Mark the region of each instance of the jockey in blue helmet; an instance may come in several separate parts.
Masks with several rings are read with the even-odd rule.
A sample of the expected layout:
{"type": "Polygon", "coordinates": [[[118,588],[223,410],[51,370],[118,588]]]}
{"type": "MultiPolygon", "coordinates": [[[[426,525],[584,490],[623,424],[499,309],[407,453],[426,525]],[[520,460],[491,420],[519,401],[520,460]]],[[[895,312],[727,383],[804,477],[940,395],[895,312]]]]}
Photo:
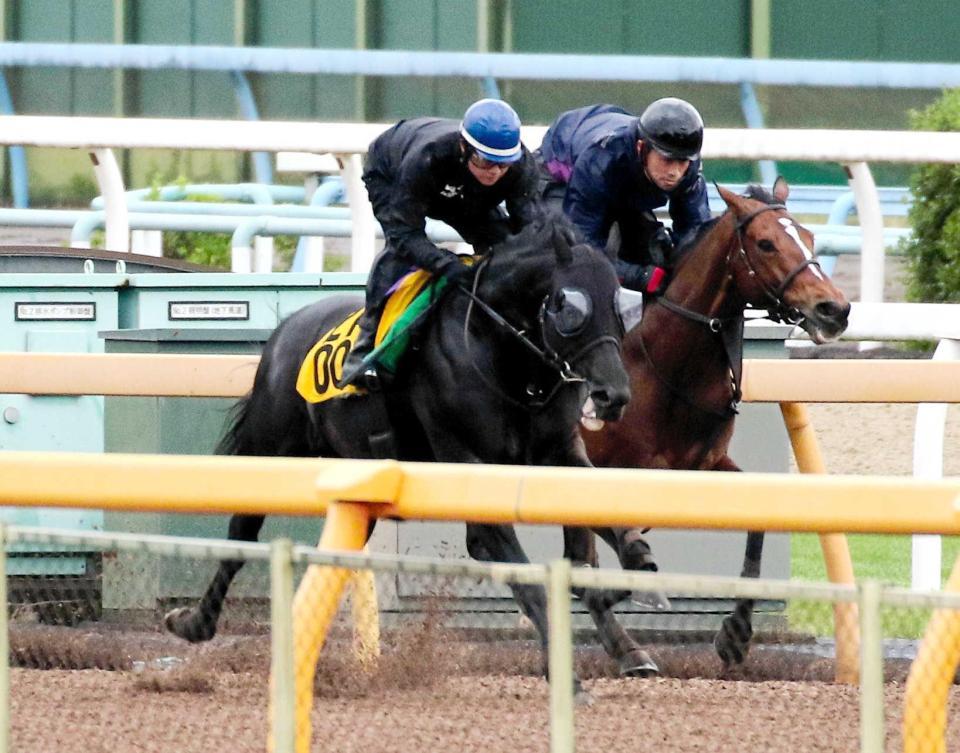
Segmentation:
{"type": "Polygon", "coordinates": [[[370,270],[366,290],[366,311],[359,321],[360,335],[344,364],[342,384],[372,369],[363,361],[373,348],[377,326],[388,291],[400,277],[417,267],[457,282],[465,279],[472,271],[453,252],[439,247],[427,238],[424,225],[428,217],[446,222],[480,253],[530,222],[537,213],[539,173],[534,159],[520,141],[520,117],[507,103],[496,99],[483,99],[469,106],[462,119],[419,118],[400,121],[373,141],[368,151],[363,177],[375,216],[383,229],[385,244],[370,270]]]}
{"type": "Polygon", "coordinates": [[[509,163],[519,160],[522,156],[520,132],[521,125],[519,117],[507,103],[496,99],[482,99],[469,107],[465,113],[460,125],[460,134],[466,143],[471,147],[483,158],[490,162],[509,163]]]}

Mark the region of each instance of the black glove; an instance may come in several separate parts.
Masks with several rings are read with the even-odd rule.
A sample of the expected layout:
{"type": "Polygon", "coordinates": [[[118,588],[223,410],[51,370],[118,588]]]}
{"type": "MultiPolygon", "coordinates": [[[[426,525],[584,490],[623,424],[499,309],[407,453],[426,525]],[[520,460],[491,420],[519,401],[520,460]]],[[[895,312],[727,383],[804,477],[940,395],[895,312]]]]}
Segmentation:
{"type": "Polygon", "coordinates": [[[455,284],[459,283],[466,284],[467,279],[472,275],[473,268],[462,262],[457,255],[450,253],[432,270],[434,274],[438,275],[448,280],[451,284],[455,284]]]}
{"type": "Polygon", "coordinates": [[[671,236],[666,228],[660,225],[650,239],[648,246],[649,257],[652,263],[659,267],[667,267],[671,261],[674,251],[674,245],[671,236]]]}
{"type": "Polygon", "coordinates": [[[664,291],[668,283],[668,273],[665,268],[655,265],[642,265],[629,263],[618,259],[616,263],[616,269],[622,285],[627,288],[654,295],[658,295],[664,291]]]}

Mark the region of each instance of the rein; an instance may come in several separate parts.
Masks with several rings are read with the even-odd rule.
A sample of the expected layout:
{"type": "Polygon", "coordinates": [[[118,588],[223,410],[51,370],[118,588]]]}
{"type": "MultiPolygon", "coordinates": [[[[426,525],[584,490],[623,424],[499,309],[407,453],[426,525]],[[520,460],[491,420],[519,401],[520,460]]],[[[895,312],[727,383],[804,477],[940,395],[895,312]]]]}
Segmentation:
{"type": "MultiPolygon", "coordinates": [[[[544,348],[540,347],[529,338],[524,331],[514,326],[492,307],[476,295],[481,274],[489,261],[489,257],[481,262],[474,278],[472,290],[457,284],[455,289],[467,296],[469,300],[463,331],[465,349],[471,366],[484,385],[497,396],[515,407],[534,412],[544,409],[551,402],[562,387],[571,383],[584,383],[588,381],[571,367],[570,362],[575,362],[588,352],[608,341],[619,346],[617,339],[609,335],[600,337],[592,341],[579,350],[567,361],[548,345],[544,336],[544,348]],[[559,378],[548,394],[541,400],[520,401],[507,394],[484,374],[477,364],[472,352],[469,328],[474,306],[478,307],[502,330],[519,342],[545,365],[557,373],[559,378]]],[[[538,318],[542,332],[548,295],[541,304],[538,318]]]]}
{"type": "MultiPolygon", "coordinates": [[[[719,321],[729,324],[739,324],[739,327],[725,326],[721,329],[711,329],[710,331],[720,335],[730,369],[732,396],[725,410],[717,410],[700,404],[694,401],[660,374],[644,342],[642,333],[638,333],[638,341],[643,357],[650,366],[655,377],[662,385],[688,405],[704,413],[726,420],[738,414],[738,406],[742,396],[741,386],[742,376],[743,332],[743,318],[713,319],[701,315],[674,304],[665,308],[693,321],[703,323],[719,321]]],[[[665,298],[659,298],[658,303],[666,303],[665,298]]]]}

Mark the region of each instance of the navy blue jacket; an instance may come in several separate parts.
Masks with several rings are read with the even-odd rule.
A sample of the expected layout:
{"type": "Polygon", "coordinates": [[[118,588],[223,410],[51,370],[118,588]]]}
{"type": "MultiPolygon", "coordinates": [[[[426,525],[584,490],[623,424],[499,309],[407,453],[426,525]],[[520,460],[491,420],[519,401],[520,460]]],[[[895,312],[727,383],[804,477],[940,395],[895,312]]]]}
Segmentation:
{"type": "Polygon", "coordinates": [[[547,130],[540,150],[543,165],[555,181],[567,184],[564,200],[564,210],[588,242],[598,248],[605,248],[612,223],[618,223],[622,238],[620,257],[633,263],[649,264],[647,244],[653,228],[658,225],[652,215],[653,210],[669,205],[668,210],[673,223],[672,234],[675,244],[683,242],[711,217],[700,160],[692,161],[685,176],[672,192],[661,191],[646,175],[636,151],[638,118],[619,107],[611,105],[594,105],[562,113],[547,130]]]}

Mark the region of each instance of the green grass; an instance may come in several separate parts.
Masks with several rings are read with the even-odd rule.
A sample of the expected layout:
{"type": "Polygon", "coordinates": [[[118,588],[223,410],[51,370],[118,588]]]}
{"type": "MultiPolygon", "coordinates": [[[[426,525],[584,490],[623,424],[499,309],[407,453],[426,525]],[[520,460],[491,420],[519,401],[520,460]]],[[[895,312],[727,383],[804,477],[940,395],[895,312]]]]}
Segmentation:
{"type": "MultiPolygon", "coordinates": [[[[847,536],[855,575],[858,580],[875,579],[887,584],[909,587],[911,575],[911,537],[898,535],[874,535],[859,534],[847,536]]],[[[805,533],[791,535],[791,577],[799,580],[826,581],[826,571],[818,535],[805,533]]],[[[942,579],[946,580],[960,552],[960,537],[942,537],[942,579]]]]}
{"type": "MultiPolygon", "coordinates": [[[[898,535],[858,535],[847,536],[855,576],[858,580],[873,579],[891,585],[909,587],[911,576],[911,537],[898,535]]],[[[828,579],[818,536],[814,534],[794,534],[791,538],[791,575],[793,579],[824,582],[828,579]]],[[[822,636],[832,636],[834,632],[832,605],[795,599],[789,603],[787,612],[791,630],[822,636]]],[[[881,614],[884,637],[920,638],[930,618],[930,609],[908,609],[884,607],[881,614]]],[[[946,581],[960,552],[960,537],[942,537],[942,580],[946,581]]]]}

